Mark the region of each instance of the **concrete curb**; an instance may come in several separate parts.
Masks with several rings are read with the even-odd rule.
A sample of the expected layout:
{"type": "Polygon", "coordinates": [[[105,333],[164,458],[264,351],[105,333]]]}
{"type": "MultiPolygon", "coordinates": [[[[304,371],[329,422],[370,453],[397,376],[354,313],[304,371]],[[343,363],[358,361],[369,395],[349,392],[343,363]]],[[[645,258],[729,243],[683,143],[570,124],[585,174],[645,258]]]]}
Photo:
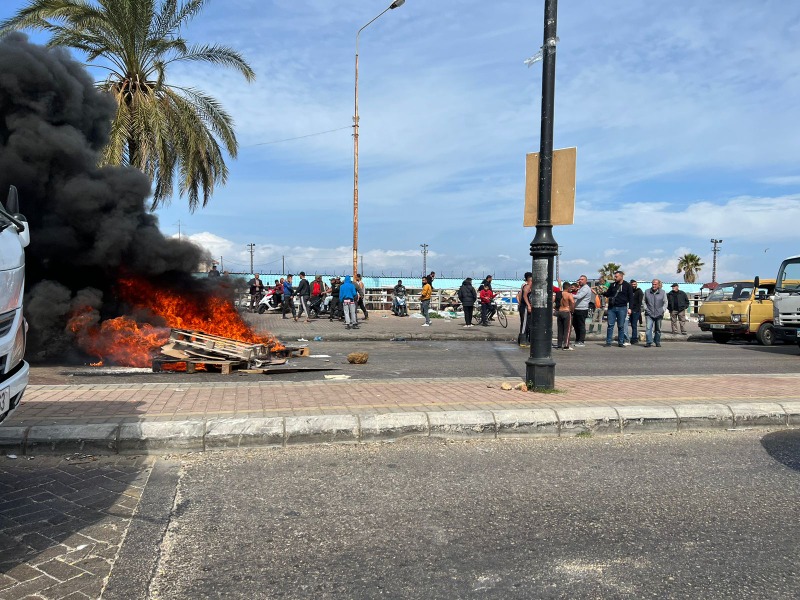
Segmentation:
{"type": "MultiPolygon", "coordinates": [[[[323,337],[322,342],[314,342],[315,344],[327,342],[375,342],[398,341],[412,342],[417,341],[470,341],[483,342],[488,341],[517,343],[517,326],[497,331],[486,331],[486,327],[468,333],[457,331],[435,331],[435,322],[431,329],[426,329],[422,332],[395,332],[379,331],[371,332],[361,329],[351,332],[345,330],[332,332],[317,332],[313,335],[323,337]]],[[[668,335],[662,334],[662,341],[667,343],[682,342],[694,342],[704,340],[711,341],[710,335],[668,335]]],[[[272,333],[287,344],[292,344],[294,339],[307,332],[299,331],[290,333],[284,332],[272,333]]],[[[605,340],[605,334],[589,334],[586,338],[587,343],[603,344],[605,340]]]]}
{"type": "Polygon", "coordinates": [[[98,454],[158,454],[255,447],[284,447],[303,444],[365,443],[397,440],[406,437],[432,437],[448,439],[486,439],[521,437],[541,438],[652,433],[680,433],[690,431],[738,430],[756,428],[790,428],[800,426],[800,400],[782,402],[724,403],[666,406],[605,406],[463,411],[409,412],[404,413],[292,416],[265,418],[223,418],[202,420],[125,422],[117,424],[85,424],[20,427],[0,427],[0,453],[25,455],[79,452],[98,454]]]}

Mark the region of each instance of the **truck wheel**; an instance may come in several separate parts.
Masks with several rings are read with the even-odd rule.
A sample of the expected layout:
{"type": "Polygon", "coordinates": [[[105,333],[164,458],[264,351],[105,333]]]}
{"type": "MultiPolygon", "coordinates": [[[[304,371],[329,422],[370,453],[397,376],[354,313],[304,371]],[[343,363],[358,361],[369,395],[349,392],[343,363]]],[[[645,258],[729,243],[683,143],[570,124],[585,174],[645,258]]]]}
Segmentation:
{"type": "Polygon", "coordinates": [[[712,332],[712,336],[715,342],[723,344],[727,343],[731,338],[731,334],[723,332],[712,332]]]}
{"type": "Polygon", "coordinates": [[[759,343],[765,346],[771,346],[775,343],[774,329],[772,323],[765,323],[760,326],[756,336],[759,343]]]}

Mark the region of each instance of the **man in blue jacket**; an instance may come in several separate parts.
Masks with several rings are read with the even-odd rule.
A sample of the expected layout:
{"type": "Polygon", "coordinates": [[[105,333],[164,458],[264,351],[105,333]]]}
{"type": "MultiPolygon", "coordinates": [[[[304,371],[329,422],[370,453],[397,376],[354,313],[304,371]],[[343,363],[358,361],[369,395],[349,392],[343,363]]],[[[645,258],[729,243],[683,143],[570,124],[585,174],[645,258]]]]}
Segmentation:
{"type": "Polygon", "coordinates": [[[626,319],[631,313],[631,307],[633,304],[633,290],[631,284],[624,280],[624,272],[617,270],[614,274],[614,281],[609,287],[603,295],[608,299],[608,314],[607,333],[605,347],[611,347],[613,339],[613,331],[615,324],[617,325],[618,337],[618,346],[621,347],[628,345],[625,341],[626,335],[626,319]]]}
{"type": "Polygon", "coordinates": [[[298,319],[294,303],[294,291],[292,285],[293,274],[288,274],[283,286],[283,295],[282,318],[287,319],[286,315],[287,309],[290,309],[295,323],[298,319]]]}
{"type": "Polygon", "coordinates": [[[358,295],[355,285],[351,282],[351,278],[348,274],[339,290],[339,298],[345,319],[346,329],[359,329],[356,310],[358,295]]]}

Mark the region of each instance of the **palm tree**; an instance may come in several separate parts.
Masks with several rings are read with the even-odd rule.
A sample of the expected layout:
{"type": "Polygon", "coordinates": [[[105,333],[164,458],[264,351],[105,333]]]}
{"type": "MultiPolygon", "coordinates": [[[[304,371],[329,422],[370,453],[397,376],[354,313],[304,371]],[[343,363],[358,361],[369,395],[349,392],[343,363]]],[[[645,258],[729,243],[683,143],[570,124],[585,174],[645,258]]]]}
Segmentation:
{"type": "Polygon", "coordinates": [[[614,272],[620,269],[620,265],[612,262],[609,262],[601,267],[598,271],[600,278],[600,282],[601,284],[610,279],[613,279],[614,272]]]}
{"type": "Polygon", "coordinates": [[[72,47],[84,53],[89,62],[109,71],[107,79],[97,83],[99,88],[110,93],[117,102],[117,111],[111,125],[110,139],[102,154],[101,164],[130,165],[143,171],[154,184],[151,210],[169,202],[177,174],[179,194],[187,196],[191,211],[207,204],[215,186],[227,182],[228,171],[222,151],[235,158],[238,148],[232,119],[217,100],[197,88],[172,85],[166,82],[167,66],[177,62],[197,61],[233,68],[251,82],[255,76],[253,70],[235,50],[219,45],[189,45],[180,35],[181,29],[202,10],[208,0],[30,0],[28,5],[0,24],[0,35],[18,29],[42,30],[53,34],[47,45],[72,47]]]}
{"type": "Polygon", "coordinates": [[[704,264],[700,259],[700,257],[692,253],[688,253],[679,258],[677,266],[677,273],[683,272],[684,283],[694,283],[696,280],[696,276],[704,264]]]}

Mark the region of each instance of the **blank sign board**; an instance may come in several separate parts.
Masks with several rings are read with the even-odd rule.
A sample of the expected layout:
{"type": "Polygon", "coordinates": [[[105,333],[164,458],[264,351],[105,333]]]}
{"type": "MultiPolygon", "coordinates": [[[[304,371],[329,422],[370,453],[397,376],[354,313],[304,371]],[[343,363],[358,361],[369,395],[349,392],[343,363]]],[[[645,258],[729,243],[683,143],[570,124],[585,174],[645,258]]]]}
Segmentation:
{"type": "MultiPolygon", "coordinates": [[[[576,157],[577,151],[576,147],[554,150],[553,157],[553,166],[551,204],[551,225],[574,225],[575,192],[576,182],[576,157]]],[[[525,192],[524,227],[531,227],[537,225],[539,173],[539,153],[531,153],[526,155],[526,179],[525,192]]]]}

